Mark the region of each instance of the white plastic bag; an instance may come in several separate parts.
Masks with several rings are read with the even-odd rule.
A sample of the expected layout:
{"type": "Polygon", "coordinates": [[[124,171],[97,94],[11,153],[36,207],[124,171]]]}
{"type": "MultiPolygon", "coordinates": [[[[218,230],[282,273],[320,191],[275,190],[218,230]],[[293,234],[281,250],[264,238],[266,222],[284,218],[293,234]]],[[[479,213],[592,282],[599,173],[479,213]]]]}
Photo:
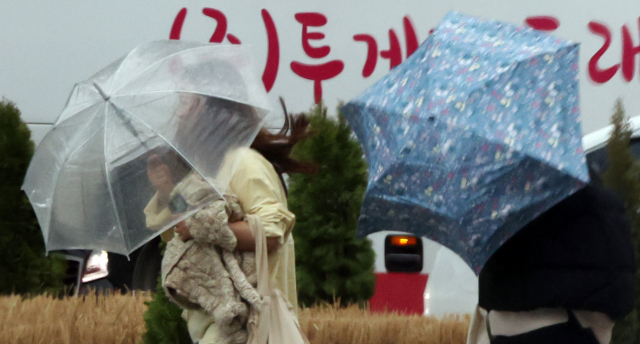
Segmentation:
{"type": "Polygon", "coordinates": [[[309,344],[308,340],[302,332],[292,307],[280,290],[273,287],[271,283],[268,268],[268,260],[267,253],[266,238],[263,226],[256,216],[248,214],[247,218],[256,242],[256,253],[257,273],[258,281],[257,290],[261,297],[262,301],[259,312],[258,322],[255,329],[249,333],[248,344],[309,344]]]}

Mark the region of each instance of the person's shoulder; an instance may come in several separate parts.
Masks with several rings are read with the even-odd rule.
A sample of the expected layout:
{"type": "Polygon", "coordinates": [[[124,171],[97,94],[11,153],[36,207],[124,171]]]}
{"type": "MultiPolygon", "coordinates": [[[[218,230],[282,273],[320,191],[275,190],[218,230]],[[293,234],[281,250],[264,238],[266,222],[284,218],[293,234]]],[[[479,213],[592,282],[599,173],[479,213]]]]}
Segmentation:
{"type": "Polygon", "coordinates": [[[257,188],[265,187],[265,190],[275,190],[280,183],[279,177],[273,165],[263,156],[257,151],[249,148],[245,148],[240,153],[239,162],[230,183],[230,189],[240,196],[240,193],[251,185],[251,192],[255,193],[257,188]]]}
{"type": "Polygon", "coordinates": [[[241,153],[246,158],[248,159],[263,160],[267,161],[266,160],[258,151],[252,148],[242,148],[241,153]]]}
{"type": "Polygon", "coordinates": [[[258,164],[263,165],[270,165],[269,161],[261,154],[257,151],[251,148],[241,148],[239,152],[240,156],[240,160],[242,165],[254,165],[258,164]]]}
{"type": "Polygon", "coordinates": [[[268,175],[276,172],[273,166],[262,154],[255,150],[250,148],[242,148],[238,153],[240,154],[238,166],[236,173],[240,172],[239,175],[268,175]]]}
{"type": "Polygon", "coordinates": [[[608,214],[613,212],[625,214],[624,203],[620,195],[616,193],[611,189],[602,185],[589,184],[572,196],[574,207],[579,207],[583,209],[589,209],[589,212],[593,214],[608,214]]]}

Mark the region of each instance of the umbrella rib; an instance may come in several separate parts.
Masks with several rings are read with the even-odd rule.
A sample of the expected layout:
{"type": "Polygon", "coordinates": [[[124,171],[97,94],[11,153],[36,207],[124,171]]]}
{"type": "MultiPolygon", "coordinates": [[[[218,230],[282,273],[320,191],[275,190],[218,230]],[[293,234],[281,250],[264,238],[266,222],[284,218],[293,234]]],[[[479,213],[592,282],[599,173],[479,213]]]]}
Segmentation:
{"type": "MultiPolygon", "coordinates": [[[[145,84],[149,82],[154,76],[158,74],[158,72],[160,69],[161,65],[159,65],[150,75],[146,76],[146,79],[143,83],[141,79],[140,82],[145,84]]],[[[137,75],[133,78],[129,80],[129,84],[134,78],[138,78],[140,77],[148,70],[150,70],[153,65],[153,64],[142,70],[138,75],[137,75]]],[[[140,84],[138,86],[138,90],[136,90],[135,94],[143,94],[143,92],[138,91],[144,86],[140,84]]],[[[162,59],[160,60],[155,62],[154,64],[157,64],[166,59],[162,59]]]]}
{"type": "Polygon", "coordinates": [[[259,106],[254,105],[247,102],[241,101],[227,97],[215,95],[208,94],[200,92],[187,90],[159,90],[157,91],[151,91],[131,93],[113,96],[113,98],[131,97],[135,96],[144,95],[149,95],[167,93],[169,94],[174,93],[187,93],[191,94],[200,95],[206,97],[221,99],[249,106],[253,108],[258,108],[265,111],[271,111],[270,109],[266,109],[259,106]]]}
{"type": "MultiPolygon", "coordinates": [[[[121,62],[114,74],[112,83],[115,85],[116,80],[117,81],[121,71],[122,66],[127,59],[135,52],[138,51],[138,47],[137,47],[134,49],[128,53],[127,53],[125,57],[123,57],[121,62]]],[[[114,93],[115,89],[114,91],[113,89],[111,93],[114,93]]]]}
{"type": "MultiPolygon", "coordinates": [[[[69,153],[65,159],[65,162],[62,164],[66,163],[67,160],[79,150],[83,148],[95,135],[97,132],[87,138],[82,144],[75,149],[69,153]]],[[[99,107],[96,111],[97,112],[99,111],[99,107]]],[[[101,105],[99,104],[94,104],[97,105],[101,105]]],[[[85,126],[87,125],[86,123],[85,126]]],[[[78,131],[80,131],[79,129],[78,131]]]]}
{"type": "MultiPolygon", "coordinates": [[[[62,163],[60,168],[55,179],[54,185],[57,185],[54,189],[54,196],[55,194],[55,190],[57,187],[61,175],[62,167],[65,166],[70,157],[75,154],[75,153],[86,145],[95,135],[95,134],[87,138],[82,144],[67,155],[62,163]]],[[[49,216],[49,229],[45,244],[45,246],[48,246],[49,240],[52,233],[51,226],[52,214],[52,210],[49,216]]],[[[83,124],[85,127],[89,125],[89,120],[88,122],[83,124]]],[[[52,197],[50,206],[48,207],[52,207],[53,201],[53,197],[52,197]]],[[[98,112],[100,108],[97,108],[94,114],[98,112]]],[[[46,251],[49,252],[48,248],[46,251]]],[[[95,104],[94,106],[99,104],[95,104]]]]}
{"type": "MultiPolygon", "coordinates": [[[[58,129],[56,128],[66,127],[70,125],[71,124],[65,123],[73,119],[77,116],[75,115],[71,115],[73,116],[70,116],[63,121],[59,123],[57,121],[50,124],[54,127],[50,130],[52,131],[58,129]]],[[[77,111],[76,110],[76,114],[80,112],[86,111],[88,109],[94,106],[96,106],[100,105],[99,103],[95,103],[81,110],[77,111]]]]}
{"type": "MultiPolygon", "coordinates": [[[[103,130],[105,131],[104,138],[103,147],[104,165],[107,185],[109,193],[111,199],[111,203],[116,219],[119,229],[120,236],[124,247],[127,252],[127,256],[129,259],[129,254],[127,248],[127,244],[124,239],[123,230],[122,224],[116,207],[116,203],[115,199],[111,185],[111,179],[110,172],[108,166],[108,162],[106,158],[107,154],[107,117],[105,112],[103,130]]],[[[115,104],[109,101],[105,102],[107,103],[115,108],[115,104]]],[[[106,107],[105,110],[106,113],[106,107]]]]}
{"type": "MultiPolygon", "coordinates": [[[[60,113],[56,119],[53,124],[58,124],[58,122],[63,113],[70,101],[72,97],[76,90],[81,89],[79,88],[84,87],[90,90],[92,89],[85,84],[81,83],[75,83],[74,88],[67,98],[67,101],[65,107],[61,113],[60,113]]],[[[92,105],[92,100],[87,100],[81,103],[75,103],[78,104],[87,104],[87,103],[91,104],[91,105],[84,107],[75,111],[75,113],[77,113],[86,109],[96,104],[94,100],[92,105]]],[[[69,118],[74,116],[73,115],[69,117],[69,118]]],[[[95,88],[94,91],[95,93],[95,88]]]]}

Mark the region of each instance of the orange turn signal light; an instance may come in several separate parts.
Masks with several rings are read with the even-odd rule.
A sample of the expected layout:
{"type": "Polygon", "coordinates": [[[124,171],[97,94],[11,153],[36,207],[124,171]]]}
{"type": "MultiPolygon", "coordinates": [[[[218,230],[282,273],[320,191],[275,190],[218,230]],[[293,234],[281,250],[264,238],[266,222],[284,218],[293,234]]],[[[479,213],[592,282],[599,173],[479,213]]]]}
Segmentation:
{"type": "Polygon", "coordinates": [[[417,241],[417,237],[403,236],[394,236],[392,237],[391,238],[391,244],[395,246],[411,246],[416,245],[417,241]]]}

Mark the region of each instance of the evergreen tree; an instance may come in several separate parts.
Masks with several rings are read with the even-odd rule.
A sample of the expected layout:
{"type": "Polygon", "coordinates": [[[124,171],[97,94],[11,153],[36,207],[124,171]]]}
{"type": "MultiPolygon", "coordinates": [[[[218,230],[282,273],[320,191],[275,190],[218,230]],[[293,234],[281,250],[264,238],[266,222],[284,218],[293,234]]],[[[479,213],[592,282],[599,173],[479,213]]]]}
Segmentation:
{"type": "Polygon", "coordinates": [[[320,171],[314,175],[295,174],[290,177],[289,207],[296,216],[297,220],[293,234],[295,238],[298,291],[300,305],[309,306],[317,302],[340,300],[343,305],[354,303],[362,304],[373,295],[375,284],[373,266],[375,255],[368,239],[356,239],[355,234],[362,200],[367,184],[367,168],[359,142],[352,136],[352,132],[345,119],[338,113],[338,121],[327,118],[326,108],[319,104],[310,112],[310,130],[314,132],[313,136],[295,146],[292,156],[298,160],[317,163],[320,171]]]}
{"type": "Polygon", "coordinates": [[[46,258],[43,237],[33,210],[21,187],[25,174],[34,151],[34,145],[30,138],[31,134],[27,126],[20,118],[20,112],[13,103],[2,99],[0,103],[0,294],[36,294],[44,292],[57,293],[64,289],[63,280],[66,268],[64,260],[53,254],[46,258]]]}
{"type": "Polygon", "coordinates": [[[612,344],[630,344],[640,343],[640,275],[637,269],[640,265],[640,164],[633,155],[630,148],[631,135],[632,133],[621,102],[617,101],[615,108],[615,112],[612,118],[614,129],[606,147],[609,165],[603,176],[603,180],[606,185],[615,191],[622,197],[631,225],[632,234],[634,238],[636,255],[635,292],[636,296],[634,310],[624,318],[617,320],[613,330],[612,344]]]}
{"type": "Polygon", "coordinates": [[[169,301],[163,290],[160,277],[159,277],[156,291],[152,300],[144,303],[149,307],[143,316],[147,332],[143,335],[142,339],[144,344],[191,344],[191,340],[188,331],[186,321],[181,317],[182,311],[176,304],[169,301]]]}

